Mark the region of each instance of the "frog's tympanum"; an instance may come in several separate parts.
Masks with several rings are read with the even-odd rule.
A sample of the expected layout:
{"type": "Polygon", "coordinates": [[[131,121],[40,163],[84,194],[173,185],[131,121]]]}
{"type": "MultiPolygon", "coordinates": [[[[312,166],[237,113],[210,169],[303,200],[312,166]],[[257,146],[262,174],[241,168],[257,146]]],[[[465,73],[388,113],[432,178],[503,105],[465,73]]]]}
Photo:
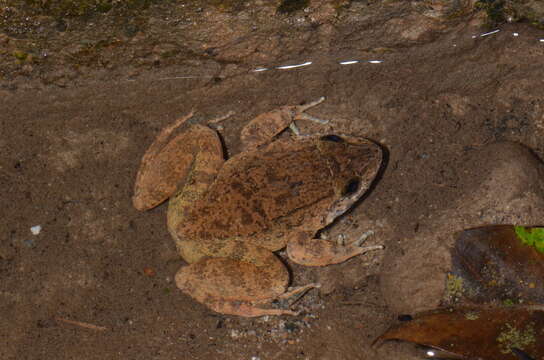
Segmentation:
{"type": "Polygon", "coordinates": [[[350,208],[366,191],[379,170],[382,160],[382,151],[378,145],[366,139],[339,135],[313,136],[299,136],[277,139],[278,134],[298,119],[319,120],[302,112],[321,102],[323,98],[302,106],[287,106],[258,116],[243,128],[241,138],[244,151],[225,161],[221,142],[215,130],[201,125],[193,125],[180,134],[172,137],[174,130],[191,117],[192,113],[180,119],[162,131],[143,157],[136,181],[133,203],[138,210],[150,209],[169,199],[167,223],[182,258],[190,264],[178,270],[175,279],[178,287],[193,298],[219,313],[248,316],[296,314],[293,310],[268,308],[264,305],[276,299],[285,298],[320,285],[311,284],[288,291],[289,273],[282,261],[273,253],[286,247],[288,257],[296,263],[312,266],[320,266],[339,263],[368,250],[358,242],[343,244],[315,238],[316,233],[350,208]]]}

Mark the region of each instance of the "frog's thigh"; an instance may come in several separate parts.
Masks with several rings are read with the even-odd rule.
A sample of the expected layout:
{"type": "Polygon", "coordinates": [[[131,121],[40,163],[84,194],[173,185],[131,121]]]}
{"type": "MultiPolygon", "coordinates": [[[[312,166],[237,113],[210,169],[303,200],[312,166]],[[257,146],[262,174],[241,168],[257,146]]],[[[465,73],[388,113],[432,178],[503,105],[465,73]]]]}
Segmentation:
{"type": "Polygon", "coordinates": [[[256,265],[226,258],[208,258],[180,269],[176,275],[176,284],[183,291],[195,299],[218,313],[250,317],[269,315],[296,315],[296,312],[286,309],[277,309],[261,308],[255,304],[259,303],[268,302],[280,296],[286,289],[288,276],[286,268],[281,263],[274,265],[272,271],[265,272],[256,265]]]}
{"type": "Polygon", "coordinates": [[[207,258],[181,268],[176,275],[176,283],[179,288],[197,300],[208,305],[218,301],[234,301],[251,302],[275,298],[284,293],[288,285],[289,275],[287,270],[280,260],[270,253],[274,259],[262,266],[230,258],[207,258]]]}
{"type": "Polygon", "coordinates": [[[141,211],[156,206],[171,196],[185,181],[190,172],[195,172],[194,163],[198,160],[201,173],[205,172],[205,178],[213,178],[223,163],[223,153],[221,143],[216,132],[204,126],[194,125],[167,142],[161,138],[159,142],[152,145],[145,154],[139,169],[135,185],[135,192],[133,198],[133,205],[141,211]]]}
{"type": "Polygon", "coordinates": [[[185,238],[182,236],[174,236],[178,250],[182,258],[189,263],[193,263],[209,257],[216,258],[224,257],[255,264],[260,267],[271,266],[276,266],[277,258],[272,252],[285,247],[285,240],[283,234],[265,233],[250,238],[238,237],[233,237],[225,239],[199,239],[185,238]]]}
{"type": "Polygon", "coordinates": [[[299,236],[291,238],[287,244],[287,254],[290,259],[299,264],[309,266],[322,266],[340,263],[345,261],[353,257],[364,253],[378,247],[361,247],[359,243],[355,242],[350,244],[342,244],[334,243],[330,241],[321,239],[317,239],[307,236],[299,236]]]}

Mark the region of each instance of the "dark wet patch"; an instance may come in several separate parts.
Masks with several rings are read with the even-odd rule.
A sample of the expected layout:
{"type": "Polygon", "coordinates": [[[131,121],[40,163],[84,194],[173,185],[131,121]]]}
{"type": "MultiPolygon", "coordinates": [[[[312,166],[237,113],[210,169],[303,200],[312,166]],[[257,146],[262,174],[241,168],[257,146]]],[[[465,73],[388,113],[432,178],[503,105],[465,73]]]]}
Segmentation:
{"type": "Polygon", "coordinates": [[[301,10],[305,8],[309,5],[309,0],[282,0],[281,4],[278,6],[277,11],[280,13],[289,13],[301,10]]]}

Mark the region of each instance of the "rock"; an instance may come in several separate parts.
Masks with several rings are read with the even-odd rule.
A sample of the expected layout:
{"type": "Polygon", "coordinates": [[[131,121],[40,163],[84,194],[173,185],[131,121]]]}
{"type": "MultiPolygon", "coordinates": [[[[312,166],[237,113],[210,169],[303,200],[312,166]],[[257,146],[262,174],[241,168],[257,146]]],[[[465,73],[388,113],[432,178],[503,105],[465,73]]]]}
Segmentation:
{"type": "Polygon", "coordinates": [[[429,18],[421,15],[414,14],[401,18],[395,18],[388,21],[385,25],[385,27],[390,34],[395,37],[399,37],[399,41],[430,41],[433,37],[433,33],[437,32],[444,29],[444,25],[429,18]]]}
{"type": "Polygon", "coordinates": [[[463,168],[455,170],[460,177],[458,185],[459,197],[457,201],[451,204],[447,204],[425,222],[422,220],[421,229],[417,237],[404,242],[400,253],[387,253],[383,263],[382,290],[388,304],[394,312],[411,314],[438,307],[443,299],[447,274],[451,267],[450,250],[454,240],[453,234],[458,231],[473,227],[491,224],[541,225],[544,214],[544,166],[532,153],[529,149],[521,145],[509,142],[500,142],[467,153],[463,168]],[[478,189],[468,193],[465,189],[478,189]]]}
{"type": "Polygon", "coordinates": [[[470,13],[474,5],[475,1],[471,0],[426,0],[422,1],[414,2],[411,4],[421,13],[425,16],[431,18],[441,20],[449,20],[470,13]]]}
{"type": "Polygon", "coordinates": [[[503,5],[504,12],[506,13],[506,20],[513,22],[514,21],[519,21],[526,20],[537,26],[544,26],[544,3],[539,0],[529,0],[525,1],[513,0],[506,0],[503,5]]]}

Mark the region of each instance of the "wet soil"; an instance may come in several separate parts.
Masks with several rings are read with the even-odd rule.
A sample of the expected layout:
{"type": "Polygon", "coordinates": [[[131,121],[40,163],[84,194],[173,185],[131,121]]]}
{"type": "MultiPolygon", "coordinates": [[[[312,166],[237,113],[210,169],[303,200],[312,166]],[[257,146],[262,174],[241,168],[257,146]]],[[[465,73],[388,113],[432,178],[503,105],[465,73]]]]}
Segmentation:
{"type": "MultiPolygon", "coordinates": [[[[3,192],[0,210],[0,336],[1,359],[216,359],[415,359],[420,355],[415,349],[391,343],[375,349],[370,343],[400,316],[438,303],[436,292],[419,291],[433,276],[404,282],[411,269],[400,262],[406,254],[433,256],[436,246],[429,243],[431,227],[445,224],[431,219],[438,215],[479,211],[469,194],[480,194],[482,187],[503,186],[493,169],[502,168],[500,174],[517,173],[516,156],[540,158],[544,155],[544,41],[544,32],[525,24],[507,24],[489,36],[478,13],[448,19],[406,3],[353,2],[339,14],[337,4],[316,1],[314,7],[291,14],[279,14],[274,7],[230,13],[214,7],[192,9],[203,19],[181,28],[164,27],[163,6],[147,10],[161,15],[147,18],[145,28],[96,53],[75,40],[84,32],[91,38],[101,31],[89,32],[90,22],[81,22],[81,30],[54,37],[53,48],[64,38],[61,49],[76,45],[76,50],[37,63],[21,57],[4,61],[0,91],[0,182],[3,192]],[[239,150],[238,135],[242,126],[257,115],[283,105],[305,103],[325,95],[326,101],[309,112],[331,122],[327,126],[299,123],[303,132],[334,133],[368,137],[380,143],[387,152],[386,167],[369,195],[325,232],[334,237],[340,233],[353,237],[371,228],[376,235],[367,241],[386,245],[384,252],[372,252],[338,265],[321,268],[307,268],[291,264],[294,286],[319,280],[325,287],[309,292],[296,306],[306,311],[301,316],[248,319],[216,314],[177,290],[172,280],[182,262],[166,229],[165,205],[141,214],[131,204],[134,179],[141,157],[160,129],[194,108],[199,122],[234,110],[237,115],[225,121],[221,132],[230,155],[239,150]],[[531,150],[506,152],[510,160],[492,154],[504,152],[496,143],[513,142],[531,150]],[[276,66],[309,63],[305,66],[285,70],[276,66]],[[42,230],[35,236],[30,229],[38,224],[42,230]],[[348,66],[339,63],[348,60],[360,60],[348,66]]],[[[533,222],[530,205],[511,209],[487,204],[486,213],[475,218],[483,223],[533,222]]],[[[4,31],[1,47],[9,55],[25,38],[4,31]]],[[[425,268],[417,274],[443,274],[448,270],[436,262],[415,261],[425,268]]],[[[524,187],[518,185],[507,200],[524,197],[524,187]]],[[[105,33],[107,16],[91,22],[105,33]]],[[[544,196],[541,184],[530,191],[538,200],[544,196]]],[[[529,166],[539,166],[540,160],[522,160],[529,166]]],[[[434,280],[429,286],[435,289],[444,282],[434,280]]]]}

